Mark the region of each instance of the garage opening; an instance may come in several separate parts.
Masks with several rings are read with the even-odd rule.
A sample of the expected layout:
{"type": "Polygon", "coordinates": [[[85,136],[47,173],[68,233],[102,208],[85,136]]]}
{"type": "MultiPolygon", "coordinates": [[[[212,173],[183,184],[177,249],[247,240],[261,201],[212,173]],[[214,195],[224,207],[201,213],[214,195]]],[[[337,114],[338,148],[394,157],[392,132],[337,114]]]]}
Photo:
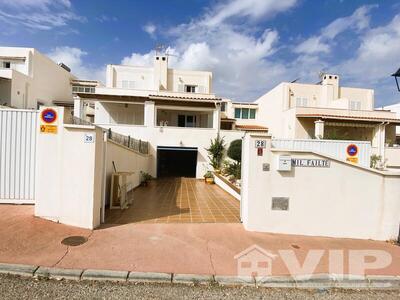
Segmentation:
{"type": "Polygon", "coordinates": [[[189,177],[196,178],[197,156],[198,149],[194,147],[170,147],[159,146],[157,149],[157,177],[189,177]]]}

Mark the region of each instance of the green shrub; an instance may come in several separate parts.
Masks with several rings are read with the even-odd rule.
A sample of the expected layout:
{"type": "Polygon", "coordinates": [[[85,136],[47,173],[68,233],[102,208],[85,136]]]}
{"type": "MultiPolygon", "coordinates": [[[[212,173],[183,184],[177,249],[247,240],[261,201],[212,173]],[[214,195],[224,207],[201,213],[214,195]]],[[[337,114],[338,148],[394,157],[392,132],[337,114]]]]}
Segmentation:
{"type": "Polygon", "coordinates": [[[229,157],[239,163],[241,162],[242,148],[242,141],[243,140],[240,139],[232,141],[228,149],[227,153],[228,157],[229,157]]]}
{"type": "Polygon", "coordinates": [[[209,157],[211,166],[216,170],[221,168],[222,163],[225,151],[225,144],[224,139],[225,138],[218,136],[213,140],[211,140],[210,148],[206,148],[206,149],[209,155],[207,156],[209,157]]]}

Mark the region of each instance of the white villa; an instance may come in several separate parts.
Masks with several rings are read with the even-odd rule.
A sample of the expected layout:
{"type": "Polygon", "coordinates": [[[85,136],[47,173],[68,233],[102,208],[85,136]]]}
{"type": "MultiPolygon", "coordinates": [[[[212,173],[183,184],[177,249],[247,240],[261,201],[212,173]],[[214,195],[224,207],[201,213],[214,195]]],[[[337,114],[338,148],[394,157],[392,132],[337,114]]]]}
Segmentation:
{"type": "Polygon", "coordinates": [[[387,166],[400,167],[400,148],[396,143],[396,126],[400,124],[400,120],[395,113],[389,110],[378,110],[374,108],[374,91],[370,89],[343,87],[339,85],[339,76],[334,74],[324,74],[320,84],[311,84],[283,82],[255,101],[258,105],[258,112],[257,123],[267,127],[273,138],[296,139],[319,139],[369,141],[372,145],[372,152],[381,156],[383,160],[387,160],[387,166]]]}
{"type": "MultiPolygon", "coordinates": [[[[94,107],[95,114],[94,119],[95,124],[114,132],[150,143],[151,165],[151,175],[156,177],[173,175],[194,177],[201,178],[209,169],[206,149],[210,144],[210,140],[219,134],[225,138],[225,142],[229,144],[232,140],[241,138],[245,132],[238,130],[231,130],[238,127],[233,115],[227,115],[233,105],[230,100],[223,100],[212,93],[212,72],[180,70],[168,68],[168,55],[155,55],[153,67],[139,67],[119,65],[107,65],[107,72],[106,85],[96,87],[94,93],[88,93],[76,92],[74,113],[76,117],[85,119],[87,115],[87,107],[94,107]],[[181,168],[173,167],[178,165],[185,166],[181,168]]],[[[243,114],[243,119],[256,120],[253,111],[247,117],[243,114]]],[[[242,124],[242,119],[238,119],[238,124],[242,124]]],[[[242,104],[246,106],[256,106],[249,104],[242,104]]]]}
{"type": "Polygon", "coordinates": [[[70,73],[70,69],[62,63],[58,64],[34,48],[6,47],[0,47],[0,106],[5,106],[23,109],[36,109],[41,105],[66,105],[72,106],[72,99],[71,80],[77,79],[70,73]]]}

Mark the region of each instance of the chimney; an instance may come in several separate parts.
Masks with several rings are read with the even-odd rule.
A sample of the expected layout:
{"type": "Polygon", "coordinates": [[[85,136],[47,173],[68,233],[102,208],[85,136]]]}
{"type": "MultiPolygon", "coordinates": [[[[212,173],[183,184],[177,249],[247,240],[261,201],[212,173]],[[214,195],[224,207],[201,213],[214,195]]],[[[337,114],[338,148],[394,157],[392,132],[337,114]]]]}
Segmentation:
{"type": "Polygon", "coordinates": [[[167,90],[168,86],[167,85],[168,57],[165,55],[156,55],[154,59],[154,85],[155,89],[159,91],[163,90],[167,90]]]}
{"type": "Polygon", "coordinates": [[[335,100],[339,99],[339,76],[334,74],[323,74],[321,80],[322,78],[322,95],[321,99],[323,105],[327,105],[331,102],[335,100]]]}

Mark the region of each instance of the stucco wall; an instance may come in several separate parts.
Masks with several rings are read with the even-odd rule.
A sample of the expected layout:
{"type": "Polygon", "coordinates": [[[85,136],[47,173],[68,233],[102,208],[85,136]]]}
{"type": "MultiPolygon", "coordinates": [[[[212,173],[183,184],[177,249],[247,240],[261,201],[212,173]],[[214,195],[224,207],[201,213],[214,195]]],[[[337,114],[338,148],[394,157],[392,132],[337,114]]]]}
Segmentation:
{"type": "Polygon", "coordinates": [[[243,143],[242,192],[242,217],[246,230],[292,234],[381,240],[396,239],[399,232],[400,208],[400,174],[390,175],[359,167],[327,157],[312,153],[289,151],[273,151],[269,149],[270,138],[265,136],[258,137],[247,134],[243,143]],[[318,159],[324,159],[330,161],[330,168],[310,167],[293,167],[291,172],[276,171],[279,155],[289,155],[293,158],[318,159]],[[272,210],[272,197],[289,197],[289,210],[272,210]],[[254,145],[256,139],[262,139],[267,141],[267,148],[263,156],[257,156],[254,145]],[[270,171],[263,171],[262,163],[270,163],[270,171]]]}
{"type": "Polygon", "coordinates": [[[38,122],[37,153],[36,160],[35,215],[47,219],[69,225],[92,229],[100,224],[100,213],[102,199],[103,173],[103,160],[104,162],[102,143],[103,135],[101,129],[90,126],[62,125],[63,108],[57,106],[58,116],[56,134],[46,133],[40,133],[40,122],[38,122]],[[85,143],[85,135],[89,134],[94,138],[94,142],[85,143]]]}
{"type": "Polygon", "coordinates": [[[106,165],[106,201],[108,204],[110,192],[111,176],[114,171],[112,162],[114,161],[116,168],[118,172],[133,172],[135,173],[127,178],[128,190],[132,189],[140,185],[140,173],[141,171],[149,173],[149,156],[137,152],[129,149],[121,145],[117,144],[110,140],[107,143],[106,158],[107,156],[106,165]]]}

